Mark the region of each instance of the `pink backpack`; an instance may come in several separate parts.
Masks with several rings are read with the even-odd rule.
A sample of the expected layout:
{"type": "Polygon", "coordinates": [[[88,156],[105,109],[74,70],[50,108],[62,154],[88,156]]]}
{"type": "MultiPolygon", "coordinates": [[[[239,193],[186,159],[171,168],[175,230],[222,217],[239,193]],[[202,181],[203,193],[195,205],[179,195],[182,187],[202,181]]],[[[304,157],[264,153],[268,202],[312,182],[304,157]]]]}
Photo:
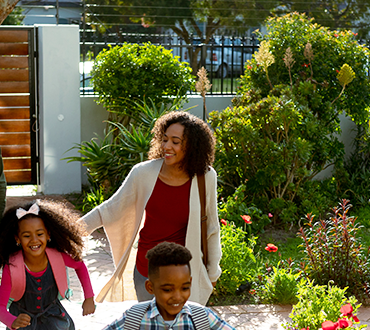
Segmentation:
{"type": "MultiPolygon", "coordinates": [[[[21,299],[25,291],[26,285],[26,278],[24,260],[22,251],[18,251],[9,258],[9,266],[12,286],[10,296],[10,301],[17,301],[21,299]]],[[[67,297],[68,298],[70,294],[70,290],[68,287],[68,279],[65,264],[61,253],[55,249],[51,248],[46,248],[46,253],[51,266],[56,283],[59,291],[60,299],[67,297]]]]}

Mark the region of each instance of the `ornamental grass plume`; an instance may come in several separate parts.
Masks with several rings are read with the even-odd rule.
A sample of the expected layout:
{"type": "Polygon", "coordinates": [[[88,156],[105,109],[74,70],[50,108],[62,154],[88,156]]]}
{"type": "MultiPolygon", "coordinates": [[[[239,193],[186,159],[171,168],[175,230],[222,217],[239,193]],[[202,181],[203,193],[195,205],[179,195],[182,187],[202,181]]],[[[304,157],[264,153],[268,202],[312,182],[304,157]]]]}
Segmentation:
{"type": "Polygon", "coordinates": [[[290,47],[288,47],[285,54],[283,58],[285,64],[288,69],[289,73],[291,88],[293,87],[292,77],[291,74],[291,70],[295,62],[293,55],[293,54],[290,47]]]}
{"type": "Polygon", "coordinates": [[[337,76],[337,78],[342,87],[342,89],[340,93],[337,98],[336,98],[332,101],[332,105],[338,98],[340,98],[344,91],[347,85],[352,82],[355,77],[355,73],[351,67],[347,64],[345,62],[342,67],[337,76]]]}
{"type": "Polygon", "coordinates": [[[206,102],[205,97],[207,92],[211,89],[212,85],[208,79],[207,74],[207,70],[203,67],[199,69],[197,73],[198,79],[195,86],[196,91],[200,93],[203,99],[203,120],[207,119],[205,118],[207,113],[206,108],[206,102]]]}
{"type": "Polygon", "coordinates": [[[255,58],[258,64],[261,65],[266,73],[266,76],[269,83],[271,89],[273,89],[273,87],[268,75],[268,67],[274,63],[275,59],[273,55],[269,49],[270,47],[270,42],[265,40],[263,40],[260,45],[259,50],[255,55],[255,58]]]}
{"type": "Polygon", "coordinates": [[[305,58],[309,61],[309,65],[311,70],[311,80],[313,76],[313,74],[312,63],[314,58],[313,51],[311,43],[307,42],[307,43],[304,50],[304,54],[305,58]]]}

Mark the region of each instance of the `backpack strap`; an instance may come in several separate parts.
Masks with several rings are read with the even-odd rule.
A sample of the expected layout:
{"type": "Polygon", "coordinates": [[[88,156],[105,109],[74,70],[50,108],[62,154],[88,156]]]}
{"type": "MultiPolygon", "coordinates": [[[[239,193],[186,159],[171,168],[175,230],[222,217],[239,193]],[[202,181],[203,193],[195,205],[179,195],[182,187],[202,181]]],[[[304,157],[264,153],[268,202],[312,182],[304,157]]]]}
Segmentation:
{"type": "Polygon", "coordinates": [[[141,322],[144,316],[150,305],[151,301],[145,301],[137,304],[133,306],[126,312],[126,316],[125,323],[123,329],[124,330],[139,330],[140,328],[141,322]]]}
{"type": "Polygon", "coordinates": [[[190,307],[192,312],[191,317],[194,324],[196,330],[208,330],[210,329],[210,325],[208,316],[205,310],[205,307],[191,303],[189,303],[189,307],[190,307]]]}
{"type": "Polygon", "coordinates": [[[66,292],[68,292],[68,282],[66,268],[63,258],[61,253],[55,249],[46,247],[46,253],[48,257],[56,283],[58,288],[59,293],[63,299],[66,295],[66,292]]]}
{"type": "Polygon", "coordinates": [[[10,296],[15,302],[21,299],[25,291],[26,283],[26,276],[25,271],[24,260],[22,250],[21,250],[10,256],[9,261],[9,267],[11,278],[11,282],[12,284],[10,296]]]}

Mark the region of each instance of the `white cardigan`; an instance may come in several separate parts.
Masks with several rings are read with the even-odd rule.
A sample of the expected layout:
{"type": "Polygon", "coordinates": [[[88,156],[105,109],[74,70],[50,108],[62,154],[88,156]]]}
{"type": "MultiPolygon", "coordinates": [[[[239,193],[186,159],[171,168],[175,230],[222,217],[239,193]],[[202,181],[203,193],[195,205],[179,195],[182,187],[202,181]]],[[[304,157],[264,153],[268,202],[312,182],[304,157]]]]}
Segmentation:
{"type": "MultiPolygon", "coordinates": [[[[134,241],[144,217],[145,208],[153,190],[163,163],[163,159],[157,159],[143,162],[135,165],[121,186],[112,197],[85,215],[82,219],[86,224],[88,234],[98,228],[104,226],[110,245],[116,269],[110,280],[103,288],[96,299],[97,302],[108,301],[124,301],[123,275],[134,241]]],[[[189,218],[185,245],[191,252],[193,257],[190,263],[192,279],[192,284],[190,300],[205,305],[213,289],[211,282],[216,281],[221,273],[219,262],[221,257],[220,230],[217,211],[217,175],[212,167],[205,175],[206,189],[206,204],[208,251],[208,273],[202,262],[200,224],[200,203],[197,179],[196,175],[191,181],[189,218]]]]}

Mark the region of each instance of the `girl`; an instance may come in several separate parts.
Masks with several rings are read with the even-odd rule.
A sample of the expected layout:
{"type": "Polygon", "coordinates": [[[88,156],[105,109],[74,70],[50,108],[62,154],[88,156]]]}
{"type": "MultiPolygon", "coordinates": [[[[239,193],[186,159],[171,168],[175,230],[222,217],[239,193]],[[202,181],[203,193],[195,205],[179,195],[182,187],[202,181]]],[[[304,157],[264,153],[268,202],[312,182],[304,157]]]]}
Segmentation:
{"type": "Polygon", "coordinates": [[[92,314],[95,310],[94,296],[87,268],[81,260],[84,230],[76,221],[79,215],[64,204],[48,200],[37,200],[23,206],[10,208],[4,215],[0,223],[0,267],[3,271],[0,289],[0,321],[6,325],[7,329],[60,330],[74,330],[74,323],[58,299],[58,295],[68,298],[68,286],[65,266],[75,269],[83,288],[85,299],[82,306],[84,315],[92,314]],[[8,301],[10,303],[9,312],[7,310],[8,301]]]}

